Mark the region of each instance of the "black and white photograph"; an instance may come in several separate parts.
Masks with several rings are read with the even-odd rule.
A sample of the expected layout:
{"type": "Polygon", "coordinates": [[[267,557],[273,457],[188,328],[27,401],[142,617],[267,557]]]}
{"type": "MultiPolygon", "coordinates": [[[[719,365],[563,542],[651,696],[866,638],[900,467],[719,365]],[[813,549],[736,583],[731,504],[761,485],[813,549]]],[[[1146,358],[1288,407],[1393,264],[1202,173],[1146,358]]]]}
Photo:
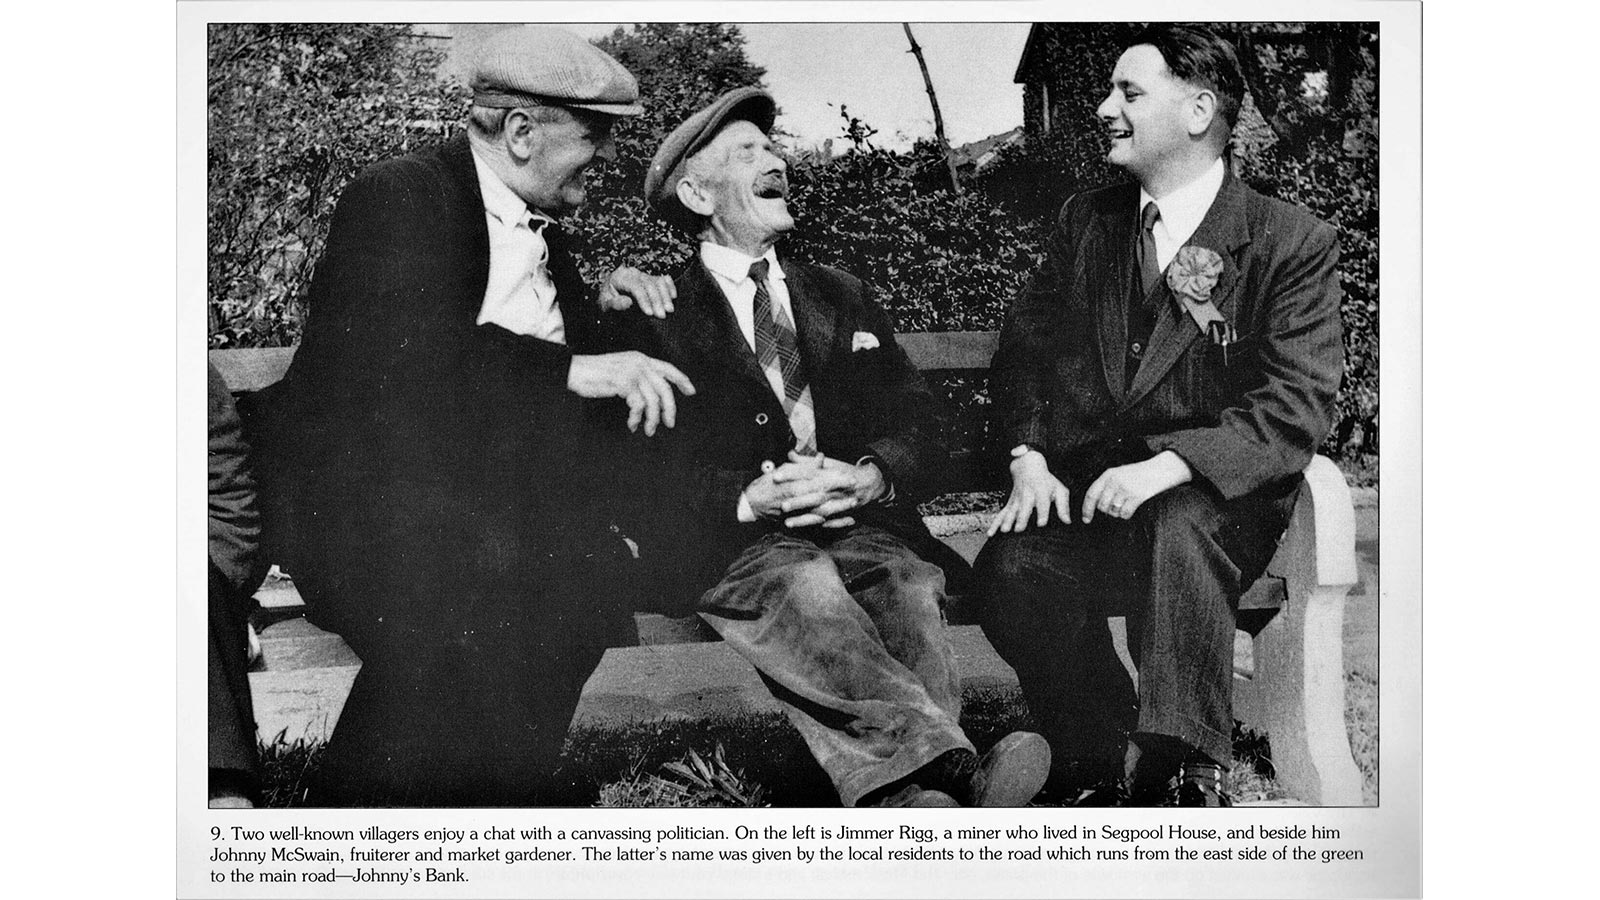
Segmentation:
{"type": "MultiPolygon", "coordinates": [[[[1307,893],[1306,870],[1360,893],[1415,891],[1419,598],[1379,584],[1414,585],[1413,561],[1380,553],[1380,395],[1391,397],[1391,437],[1414,429],[1417,261],[1388,231],[1418,234],[1415,120],[1380,131],[1380,106],[1417,117],[1418,69],[1379,66],[1419,47],[1416,8],[1398,3],[1320,3],[1297,19],[1229,18],[1171,3],[1126,21],[1040,4],[959,4],[965,22],[898,4],[867,4],[879,20],[830,21],[794,4],[730,4],[740,23],[617,9],[651,21],[578,22],[539,15],[542,4],[491,4],[459,23],[436,3],[341,9],[327,21],[285,21],[270,4],[194,4],[180,31],[180,311],[207,350],[207,584],[180,608],[179,892],[185,896],[508,895],[535,877],[579,895],[676,895],[727,873],[716,896],[829,895],[912,872],[884,896],[1307,893]],[[1395,334],[1379,366],[1379,284],[1395,334]]],[[[1390,447],[1390,503],[1416,503],[1415,447],[1390,447]]]]}

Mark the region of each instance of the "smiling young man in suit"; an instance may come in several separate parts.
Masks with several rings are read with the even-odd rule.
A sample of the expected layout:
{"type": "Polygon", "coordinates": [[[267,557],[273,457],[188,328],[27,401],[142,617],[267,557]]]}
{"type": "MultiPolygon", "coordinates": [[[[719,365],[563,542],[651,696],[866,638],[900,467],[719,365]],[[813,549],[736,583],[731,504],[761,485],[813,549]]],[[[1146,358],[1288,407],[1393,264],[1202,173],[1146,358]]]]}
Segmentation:
{"type": "Polygon", "coordinates": [[[1027,702],[1058,755],[1050,789],[1065,794],[1088,786],[1087,803],[1226,805],[1221,779],[1231,755],[1234,612],[1240,594],[1269,562],[1297,494],[1301,472],[1330,429],[1342,370],[1337,231],[1299,208],[1260,196],[1235,179],[1223,159],[1245,92],[1233,47],[1206,28],[1158,24],[1133,39],[1111,73],[1111,90],[1098,109],[1110,142],[1108,160],[1126,169],[1137,182],[1075,195],[1062,208],[1042,264],[1009,309],[991,374],[997,420],[1012,447],[1013,490],[976,565],[985,594],[983,630],[1019,675],[1027,702]],[[1108,610],[1128,614],[1128,645],[1139,670],[1138,693],[1112,652],[1103,618],[1108,610]]]}
{"type": "Polygon", "coordinates": [[[646,196],[656,210],[700,239],[697,255],[677,278],[676,310],[662,318],[627,313],[631,346],[680,366],[698,390],[680,406],[677,426],[659,446],[662,521],[640,549],[679,574],[683,596],[699,596],[697,611],[764,676],[847,806],[1020,806],[1034,797],[1049,768],[1049,749],[1036,733],[1005,736],[981,759],[959,725],[960,685],[954,655],[943,634],[944,569],[965,564],[929,534],[916,511],[946,460],[938,403],[896,342],[890,320],[859,280],[841,271],[783,258],[774,247],[795,224],[787,208],[787,168],[767,137],[776,113],[774,100],[758,88],[732,90],[679,126],[663,143],[646,178],[646,196]]]}

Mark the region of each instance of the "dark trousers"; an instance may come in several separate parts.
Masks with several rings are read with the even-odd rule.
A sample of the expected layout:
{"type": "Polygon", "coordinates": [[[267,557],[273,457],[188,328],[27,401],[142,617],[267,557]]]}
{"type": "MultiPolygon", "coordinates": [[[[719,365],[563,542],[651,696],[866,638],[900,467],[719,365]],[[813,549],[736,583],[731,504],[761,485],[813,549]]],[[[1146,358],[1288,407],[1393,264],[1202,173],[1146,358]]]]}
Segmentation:
{"type": "MultiPolygon", "coordinates": [[[[540,577],[475,587],[467,575],[443,596],[388,597],[387,609],[410,608],[417,612],[400,620],[347,625],[343,633],[363,664],[326,748],[307,799],[316,806],[522,806],[583,804],[583,787],[572,774],[558,772],[560,753],[583,687],[607,647],[627,643],[633,605],[627,584],[631,559],[621,550],[566,560],[561,565],[539,566],[540,577]],[[430,604],[438,618],[428,621],[430,604]]],[[[383,587],[412,591],[437,579],[425,578],[408,583],[386,578],[383,587]]]]}
{"type": "MultiPolygon", "coordinates": [[[[1288,520],[1298,488],[1297,481],[1226,502],[1207,487],[1188,483],[1150,499],[1128,521],[1098,514],[1091,524],[1055,522],[1019,533],[1001,533],[988,540],[976,563],[977,581],[983,591],[981,621],[986,636],[1018,674],[1024,696],[1058,760],[1121,764],[1127,734],[1174,737],[1226,766],[1231,757],[1233,639],[1238,598],[1263,571],[1288,520]],[[1112,649],[1105,616],[1127,615],[1129,649],[1138,670],[1138,692],[1112,649]]],[[[1072,494],[1074,509],[1081,500],[1081,490],[1072,494]]]]}
{"type": "Polygon", "coordinates": [[[215,564],[208,564],[208,758],[212,787],[256,799],[258,772],[256,729],[247,670],[247,624],[249,596],[232,586],[215,564]]]}

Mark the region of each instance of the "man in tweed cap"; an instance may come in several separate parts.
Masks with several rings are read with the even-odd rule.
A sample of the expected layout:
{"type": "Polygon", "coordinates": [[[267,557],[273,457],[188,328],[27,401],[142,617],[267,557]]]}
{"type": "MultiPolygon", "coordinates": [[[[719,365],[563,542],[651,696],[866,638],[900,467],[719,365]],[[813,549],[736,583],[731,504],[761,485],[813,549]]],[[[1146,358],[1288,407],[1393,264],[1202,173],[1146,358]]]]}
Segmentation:
{"type": "Polygon", "coordinates": [[[795,224],[788,210],[786,168],[767,135],[775,117],[774,99],[756,87],[730,91],[675,129],[655,155],[644,187],[653,208],[699,238],[699,251],[679,277],[675,312],[663,319],[635,313],[626,319],[632,345],[680,366],[699,387],[657,455],[661,526],[641,542],[643,559],[664,558],[705,620],[762,673],[847,806],[1022,806],[1034,796],[1049,771],[1049,749],[1038,734],[1016,733],[1004,738],[981,759],[959,725],[960,682],[941,617],[947,570],[960,574],[966,564],[928,533],[916,509],[947,462],[939,403],[895,341],[891,320],[862,282],[846,273],[785,258],[774,247],[795,224]]]}
{"type": "MultiPolygon", "coordinates": [[[[611,153],[612,122],[641,112],[635,79],[611,57],[567,31],[516,26],[490,36],[472,67],[469,133],[360,173],[341,196],[309,297],[310,316],[292,367],[268,403],[269,457],[282,562],[308,600],[312,620],[343,635],[364,663],[328,745],[310,802],[325,805],[519,805],[575,801],[551,777],[582,686],[606,647],[625,639],[630,622],[631,555],[610,527],[627,496],[613,485],[626,467],[614,457],[623,416],[620,407],[596,419],[588,403],[618,397],[628,402],[628,425],[650,434],[675,422],[675,391],[693,392],[677,368],[635,352],[604,353],[596,329],[600,306],[569,251],[559,219],[585,202],[585,169],[611,153]]],[[[660,303],[671,281],[620,268],[599,290],[660,303]]]]}

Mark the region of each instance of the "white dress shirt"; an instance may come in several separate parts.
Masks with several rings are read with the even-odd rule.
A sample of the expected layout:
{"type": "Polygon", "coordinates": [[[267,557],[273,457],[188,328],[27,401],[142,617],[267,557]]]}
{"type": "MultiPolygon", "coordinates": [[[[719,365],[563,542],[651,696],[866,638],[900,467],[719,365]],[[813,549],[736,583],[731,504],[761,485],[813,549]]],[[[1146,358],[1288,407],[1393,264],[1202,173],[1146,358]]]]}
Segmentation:
{"type": "Polygon", "coordinates": [[[556,289],[548,270],[549,251],[541,229],[555,220],[538,211],[530,209],[474,152],[473,156],[484,205],[490,245],[490,258],[488,282],[476,325],[495,324],[515,333],[564,344],[564,321],[556,299],[556,289]]]}
{"type": "Polygon", "coordinates": [[[1216,198],[1224,179],[1225,169],[1222,159],[1218,158],[1211,167],[1196,179],[1158,199],[1141,188],[1135,216],[1140,215],[1147,204],[1154,199],[1161,215],[1152,230],[1155,241],[1159,268],[1164,271],[1184,244],[1191,238],[1216,198]]]}
{"type": "MultiPolygon", "coordinates": [[[[793,323],[794,317],[785,281],[786,277],[772,248],[759,258],[750,257],[740,251],[710,242],[702,242],[700,246],[701,260],[713,275],[730,303],[746,343],[755,351],[754,299],[756,290],[755,283],[749,276],[749,268],[761,258],[768,262],[768,290],[775,312],[780,311],[793,323]]],[[[774,391],[781,397],[785,390],[780,380],[774,384],[774,391]]]]}

